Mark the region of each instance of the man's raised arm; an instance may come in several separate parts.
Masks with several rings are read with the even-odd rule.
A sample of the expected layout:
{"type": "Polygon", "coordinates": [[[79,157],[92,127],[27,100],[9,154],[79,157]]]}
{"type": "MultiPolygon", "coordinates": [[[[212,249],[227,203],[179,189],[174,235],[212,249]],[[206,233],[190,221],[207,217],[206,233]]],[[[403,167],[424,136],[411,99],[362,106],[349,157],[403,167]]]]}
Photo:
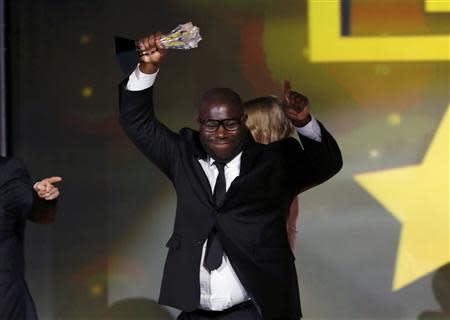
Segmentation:
{"type": "Polygon", "coordinates": [[[140,62],[134,72],[124,81],[119,86],[120,123],[124,129],[128,136],[141,152],[163,171],[169,178],[172,176],[174,160],[177,160],[176,153],[177,147],[179,140],[179,136],[175,133],[171,131],[156,119],[153,108],[153,86],[160,64],[166,56],[167,52],[162,45],[160,39],[162,35],[160,32],[143,38],[137,41],[139,52],[140,62]]]}
{"type": "Polygon", "coordinates": [[[337,173],[342,167],[343,163],[341,153],[337,143],[331,135],[310,113],[310,107],[308,99],[303,95],[290,89],[290,84],[288,81],[285,86],[283,105],[285,114],[296,128],[300,138],[301,151],[298,150],[298,157],[294,156],[287,159],[296,171],[291,173],[297,177],[298,187],[298,192],[302,192],[329,179],[337,173]],[[302,159],[301,163],[295,163],[298,159],[302,159]]]}

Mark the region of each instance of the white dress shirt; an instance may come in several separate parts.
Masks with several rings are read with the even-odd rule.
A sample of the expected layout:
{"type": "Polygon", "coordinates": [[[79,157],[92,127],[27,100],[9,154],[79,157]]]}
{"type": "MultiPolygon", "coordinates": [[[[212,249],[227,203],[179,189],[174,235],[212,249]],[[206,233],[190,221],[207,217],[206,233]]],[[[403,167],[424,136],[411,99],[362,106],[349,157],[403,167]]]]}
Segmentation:
{"type": "MultiPolygon", "coordinates": [[[[208,310],[223,310],[250,299],[249,296],[240,281],[227,257],[225,252],[222,259],[222,265],[217,269],[210,272],[204,267],[204,262],[207,240],[203,246],[200,267],[200,308],[208,310]]],[[[241,159],[242,152],[224,166],[224,172],[227,191],[235,178],[239,176],[241,159]]],[[[211,187],[212,193],[219,173],[217,167],[213,164],[215,160],[209,156],[206,160],[198,159],[207,177],[211,187]]]]}
{"type": "MultiPolygon", "coordinates": [[[[250,299],[248,294],[239,279],[230,263],[225,252],[222,259],[222,265],[217,269],[210,272],[204,267],[204,261],[207,241],[205,241],[202,251],[202,255],[200,263],[200,309],[220,311],[250,299]]],[[[130,76],[126,88],[131,91],[138,91],[146,89],[152,86],[156,78],[158,71],[153,74],[143,74],[138,66],[130,76]]],[[[242,151],[234,159],[227,163],[224,170],[226,186],[227,191],[234,179],[239,176],[242,151]]],[[[218,169],[214,164],[214,159],[209,156],[206,160],[200,159],[198,160],[207,177],[213,192],[218,174],[218,169]]],[[[313,116],[312,119],[306,126],[300,128],[296,128],[299,133],[312,139],[321,142],[321,130],[319,125],[313,116]]]]}

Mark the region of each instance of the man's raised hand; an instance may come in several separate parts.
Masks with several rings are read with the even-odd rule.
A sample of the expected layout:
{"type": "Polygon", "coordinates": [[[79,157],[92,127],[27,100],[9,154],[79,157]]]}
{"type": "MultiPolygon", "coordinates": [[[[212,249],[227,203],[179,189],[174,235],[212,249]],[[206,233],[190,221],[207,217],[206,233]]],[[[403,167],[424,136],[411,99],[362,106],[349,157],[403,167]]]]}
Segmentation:
{"type": "Polygon", "coordinates": [[[291,121],[294,126],[298,127],[302,127],[309,123],[311,119],[310,112],[310,108],[308,99],[303,95],[295,91],[291,91],[291,84],[289,80],[285,80],[284,85],[283,104],[283,108],[286,115],[291,121]]]}
{"type": "Polygon", "coordinates": [[[139,51],[139,55],[140,63],[139,68],[141,72],[149,74],[154,73],[158,70],[158,66],[164,59],[167,54],[167,51],[164,47],[161,42],[161,37],[164,35],[160,32],[147,36],[137,40],[136,45],[139,51]]]}

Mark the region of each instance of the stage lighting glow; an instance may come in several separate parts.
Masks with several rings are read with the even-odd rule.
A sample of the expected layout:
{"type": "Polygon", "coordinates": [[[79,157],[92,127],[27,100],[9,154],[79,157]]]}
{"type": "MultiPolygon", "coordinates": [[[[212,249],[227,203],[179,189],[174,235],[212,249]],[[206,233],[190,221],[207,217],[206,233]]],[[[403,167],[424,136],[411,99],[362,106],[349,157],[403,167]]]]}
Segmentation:
{"type": "Polygon", "coordinates": [[[370,158],[374,159],[379,157],[380,155],[380,153],[378,149],[371,149],[369,152],[369,154],[370,158]]]}
{"type": "Polygon", "coordinates": [[[92,41],[92,34],[82,34],[80,37],[80,45],[87,45],[91,43],[92,41]]]}
{"type": "Polygon", "coordinates": [[[81,89],[81,95],[82,97],[87,99],[92,97],[93,95],[93,91],[94,91],[92,87],[88,86],[86,86],[81,89]]]}
{"type": "Polygon", "coordinates": [[[95,297],[101,296],[104,292],[104,286],[102,284],[98,283],[94,284],[89,288],[89,290],[90,294],[95,297]]]}
{"type": "Polygon", "coordinates": [[[402,118],[400,114],[396,113],[390,113],[387,118],[387,120],[388,124],[392,126],[396,126],[398,125],[402,122],[402,118]]]}

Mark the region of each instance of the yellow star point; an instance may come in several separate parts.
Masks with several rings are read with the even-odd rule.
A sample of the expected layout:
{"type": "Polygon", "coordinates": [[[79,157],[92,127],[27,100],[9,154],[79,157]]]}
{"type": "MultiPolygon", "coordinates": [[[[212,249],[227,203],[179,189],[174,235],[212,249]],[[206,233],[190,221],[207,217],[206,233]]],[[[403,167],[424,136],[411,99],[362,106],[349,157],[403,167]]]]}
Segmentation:
{"type": "Polygon", "coordinates": [[[398,248],[395,272],[392,286],[392,290],[398,290],[450,261],[450,240],[449,232],[450,228],[449,207],[449,183],[450,179],[449,170],[449,122],[450,104],[446,113],[438,128],[422,162],[416,165],[356,175],[355,180],[363,187],[399,220],[402,226],[398,248]]]}

